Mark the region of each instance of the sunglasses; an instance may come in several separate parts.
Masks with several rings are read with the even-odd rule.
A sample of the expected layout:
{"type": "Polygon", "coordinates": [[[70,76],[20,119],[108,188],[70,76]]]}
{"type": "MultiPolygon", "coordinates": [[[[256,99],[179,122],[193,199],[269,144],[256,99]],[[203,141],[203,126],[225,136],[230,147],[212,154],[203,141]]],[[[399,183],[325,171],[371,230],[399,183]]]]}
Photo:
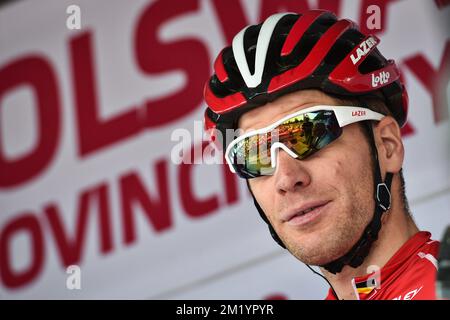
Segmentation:
{"type": "Polygon", "coordinates": [[[281,148],[294,158],[305,159],[334,141],[342,134],[344,126],[361,121],[370,120],[380,120],[385,116],[366,108],[346,106],[337,106],[319,105],[304,109],[289,115],[264,128],[252,131],[238,137],[230,143],[225,152],[225,158],[232,172],[243,178],[248,179],[263,176],[273,175],[276,168],[277,149],[281,148]]]}

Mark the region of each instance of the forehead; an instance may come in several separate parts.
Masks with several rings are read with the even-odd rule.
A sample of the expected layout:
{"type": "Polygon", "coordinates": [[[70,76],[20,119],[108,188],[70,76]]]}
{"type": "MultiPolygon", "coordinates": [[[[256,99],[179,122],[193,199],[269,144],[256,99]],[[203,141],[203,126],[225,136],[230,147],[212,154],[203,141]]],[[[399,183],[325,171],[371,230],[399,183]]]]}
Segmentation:
{"type": "Polygon", "coordinates": [[[287,115],[295,112],[318,104],[331,105],[338,105],[339,101],[328,95],[318,90],[303,90],[287,94],[265,105],[252,110],[242,115],[239,120],[238,127],[245,131],[251,129],[251,130],[262,128],[286,116],[287,115]]]}

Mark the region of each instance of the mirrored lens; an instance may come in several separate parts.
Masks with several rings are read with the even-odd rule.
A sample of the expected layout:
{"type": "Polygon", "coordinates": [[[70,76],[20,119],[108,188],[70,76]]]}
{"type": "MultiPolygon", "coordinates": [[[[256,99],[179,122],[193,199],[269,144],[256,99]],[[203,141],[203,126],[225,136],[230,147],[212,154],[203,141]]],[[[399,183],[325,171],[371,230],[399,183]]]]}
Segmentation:
{"type": "Polygon", "coordinates": [[[239,176],[246,178],[252,178],[264,175],[271,175],[275,170],[271,164],[271,147],[276,142],[282,143],[295,153],[300,159],[304,159],[327,145],[339,137],[342,132],[333,111],[324,110],[299,115],[291,118],[285,121],[272,131],[262,134],[256,134],[239,141],[232,149],[229,156],[235,170],[239,176]]]}
{"type": "Polygon", "coordinates": [[[339,127],[338,123],[333,111],[320,111],[316,112],[312,112],[289,119],[278,127],[280,137],[280,141],[296,154],[300,159],[304,159],[327,145],[339,137],[342,132],[342,128],[339,127]]]}

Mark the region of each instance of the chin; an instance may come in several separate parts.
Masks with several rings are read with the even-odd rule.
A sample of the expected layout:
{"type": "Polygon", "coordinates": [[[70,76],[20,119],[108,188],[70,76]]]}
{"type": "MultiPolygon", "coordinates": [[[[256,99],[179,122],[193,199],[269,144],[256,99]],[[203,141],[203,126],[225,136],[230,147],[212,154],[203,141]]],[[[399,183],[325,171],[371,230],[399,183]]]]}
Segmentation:
{"type": "Polygon", "coordinates": [[[296,257],[299,260],[307,264],[319,266],[326,264],[339,258],[348,252],[351,247],[341,239],[338,241],[326,230],[321,230],[308,234],[303,234],[296,237],[292,237],[285,242],[290,253],[296,257]]]}
{"type": "Polygon", "coordinates": [[[343,256],[347,251],[343,251],[337,254],[330,255],[330,251],[322,250],[324,249],[322,246],[321,250],[317,250],[311,249],[310,250],[302,248],[301,249],[297,248],[288,248],[291,254],[295,256],[299,260],[306,264],[316,266],[321,266],[329,263],[343,256]]]}
{"type": "Polygon", "coordinates": [[[285,228],[280,230],[283,237],[282,238],[288,249],[296,258],[305,263],[313,265],[324,265],[341,257],[347,253],[358,240],[367,223],[365,215],[361,214],[347,214],[353,212],[366,212],[363,207],[354,207],[350,205],[347,206],[343,203],[339,205],[336,203],[332,210],[327,210],[327,216],[323,216],[321,220],[308,228],[302,229],[285,228]]]}

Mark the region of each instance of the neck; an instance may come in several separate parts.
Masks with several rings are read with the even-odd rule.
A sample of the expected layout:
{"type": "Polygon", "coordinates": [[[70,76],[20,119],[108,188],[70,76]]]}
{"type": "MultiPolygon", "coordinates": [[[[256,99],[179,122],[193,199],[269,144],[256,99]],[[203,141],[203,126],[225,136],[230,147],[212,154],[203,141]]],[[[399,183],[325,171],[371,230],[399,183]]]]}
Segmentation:
{"type": "Polygon", "coordinates": [[[363,276],[370,273],[369,266],[376,266],[381,269],[400,248],[406,242],[416,233],[419,231],[412,219],[402,210],[397,206],[393,206],[389,211],[384,213],[382,219],[382,226],[378,236],[378,240],[373,243],[370,253],[364,261],[362,265],[357,268],[353,268],[349,266],[345,266],[340,273],[335,275],[321,268],[324,275],[333,287],[339,299],[351,300],[352,299],[357,299],[352,283],[352,278],[363,276]]]}

